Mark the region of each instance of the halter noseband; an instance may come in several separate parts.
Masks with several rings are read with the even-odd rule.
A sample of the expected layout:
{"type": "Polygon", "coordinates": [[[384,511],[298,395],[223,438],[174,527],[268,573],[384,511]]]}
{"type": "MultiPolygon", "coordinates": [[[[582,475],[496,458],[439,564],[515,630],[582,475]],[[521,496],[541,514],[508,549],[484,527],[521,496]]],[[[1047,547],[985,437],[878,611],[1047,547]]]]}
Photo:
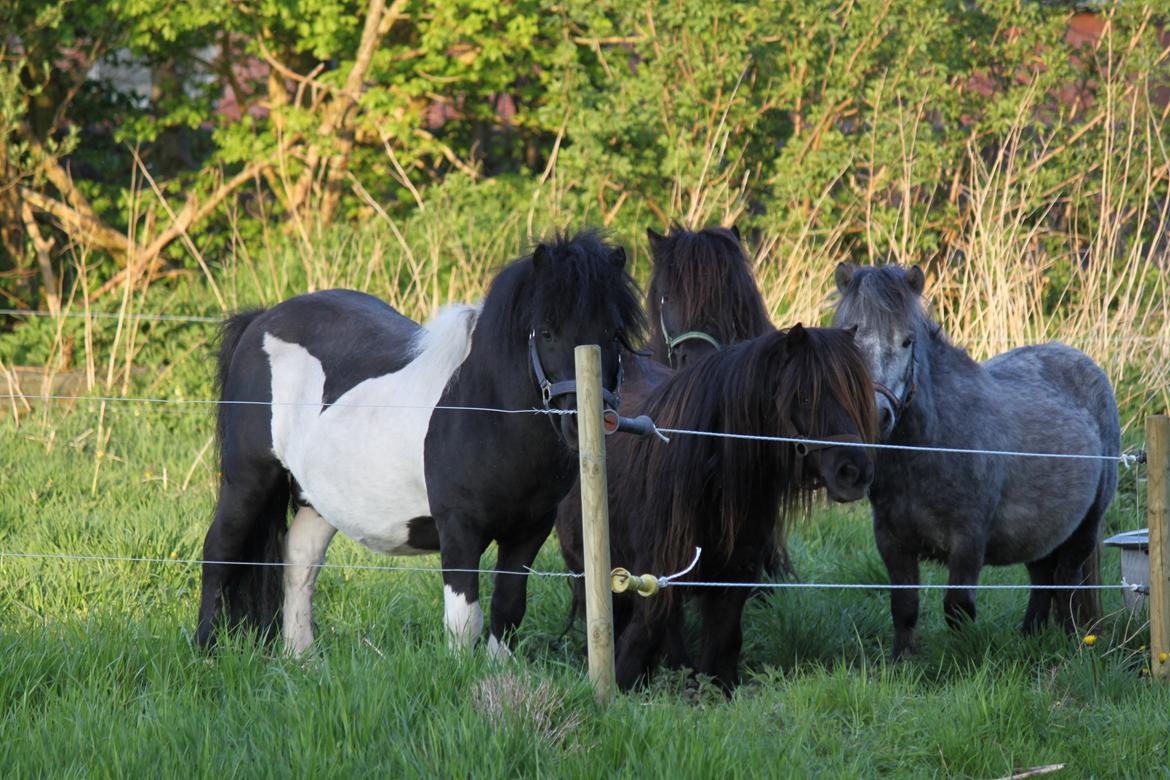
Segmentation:
{"type": "Polygon", "coordinates": [[[668,362],[673,369],[674,365],[674,352],[679,345],[688,340],[702,340],[714,347],[716,351],[723,351],[723,346],[717,339],[704,331],[694,330],[688,331],[674,337],[670,336],[665,323],[663,307],[665,303],[665,296],[660,300],[660,327],[666,345],[668,362]]]}
{"type": "Polygon", "coordinates": [[[893,424],[895,428],[902,415],[913,399],[916,392],[916,360],[917,338],[911,344],[911,354],[906,370],[902,378],[903,388],[903,393],[901,398],[895,395],[891,388],[874,380],[873,385],[876,392],[884,396],[891,404],[894,417],[893,424]]]}
{"type": "MultiPolygon", "coordinates": [[[[551,382],[543,368],[536,345],[534,330],[529,335],[529,352],[531,365],[538,387],[541,391],[542,401],[545,410],[550,410],[553,399],[566,395],[571,395],[577,393],[577,384],[575,380],[566,380],[555,382],[551,382]]],[[[620,401],[620,390],[624,373],[621,360],[621,352],[619,348],[617,357],[618,361],[617,379],[614,391],[602,387],[602,399],[604,405],[616,410],[620,401]]]]}
{"type": "Polygon", "coordinates": [[[800,433],[789,419],[782,428],[783,436],[787,438],[804,439],[809,437],[818,441],[802,441],[794,442],[796,453],[801,457],[805,457],[814,452],[832,448],[843,445],[864,443],[860,436],[853,434],[839,434],[824,436],[813,436],[800,433]]]}

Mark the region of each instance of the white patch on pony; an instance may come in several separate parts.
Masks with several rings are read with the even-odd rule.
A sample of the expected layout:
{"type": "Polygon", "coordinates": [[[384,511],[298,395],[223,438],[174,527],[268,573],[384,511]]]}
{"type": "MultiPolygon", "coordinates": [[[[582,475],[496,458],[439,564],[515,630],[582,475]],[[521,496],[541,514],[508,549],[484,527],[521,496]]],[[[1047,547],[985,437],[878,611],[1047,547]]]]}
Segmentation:
{"type": "Polygon", "coordinates": [[[513,654],[507,645],[502,642],[493,634],[490,634],[487,647],[489,655],[494,659],[499,660],[507,660],[512,658],[513,654]]]}
{"type": "Polygon", "coordinates": [[[415,554],[424,552],[408,546],[408,523],[413,518],[431,515],[424,476],[424,444],[432,413],[442,393],[468,355],[479,308],[466,305],[446,306],[418,335],[412,360],[399,371],[360,382],[322,412],[325,378],[321,362],[300,345],[286,342],[266,332],[262,345],[269,357],[272,380],[272,437],[274,454],[295,478],[303,496],[329,524],[368,547],[387,554],[415,554]]]}
{"type": "Polygon", "coordinates": [[[312,610],[312,600],[320,564],[324,563],[326,551],[336,531],[312,507],[300,507],[296,514],[285,539],[283,579],[284,596],[283,613],[283,636],[286,651],[293,655],[301,655],[313,643],[312,610]]]}
{"type": "Polygon", "coordinates": [[[463,594],[458,594],[448,585],[444,585],[444,622],[447,633],[449,648],[460,650],[470,649],[481,634],[483,626],[483,614],[478,601],[468,602],[463,594]]]}

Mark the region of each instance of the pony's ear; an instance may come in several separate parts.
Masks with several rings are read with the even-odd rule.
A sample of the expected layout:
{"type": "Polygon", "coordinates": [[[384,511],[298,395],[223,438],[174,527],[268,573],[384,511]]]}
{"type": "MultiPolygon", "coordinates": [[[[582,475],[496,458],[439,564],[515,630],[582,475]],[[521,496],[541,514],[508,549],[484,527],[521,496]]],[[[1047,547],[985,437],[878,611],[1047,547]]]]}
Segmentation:
{"type": "Polygon", "coordinates": [[[854,264],[846,262],[840,262],[835,271],[835,281],[839,292],[844,293],[848,287],[854,275],[856,268],[854,264]]]}
{"type": "Polygon", "coordinates": [[[801,345],[807,338],[807,333],[801,322],[798,322],[788,330],[786,341],[789,347],[801,345]]]}
{"type": "Polygon", "coordinates": [[[538,244],[534,251],[532,256],[533,266],[535,270],[539,271],[551,262],[551,252],[545,244],[538,244]]]}
{"type": "Polygon", "coordinates": [[[729,229],[730,231],[735,237],[738,242],[742,243],[742,239],[740,231],[737,225],[732,224],[729,229]]]}
{"type": "Polygon", "coordinates": [[[646,234],[652,251],[656,251],[661,242],[665,240],[665,236],[656,232],[653,228],[647,228],[646,234]]]}
{"type": "Polygon", "coordinates": [[[843,329],[849,334],[850,338],[855,338],[859,328],[858,324],[856,323],[843,329]]]}
{"type": "Polygon", "coordinates": [[[924,289],[925,281],[925,275],[919,265],[913,265],[905,271],[905,280],[912,291],[917,295],[921,295],[924,289]]]}
{"type": "Polygon", "coordinates": [[[610,262],[617,268],[624,268],[627,260],[626,253],[623,246],[616,246],[611,252],[609,258],[610,262]]]}

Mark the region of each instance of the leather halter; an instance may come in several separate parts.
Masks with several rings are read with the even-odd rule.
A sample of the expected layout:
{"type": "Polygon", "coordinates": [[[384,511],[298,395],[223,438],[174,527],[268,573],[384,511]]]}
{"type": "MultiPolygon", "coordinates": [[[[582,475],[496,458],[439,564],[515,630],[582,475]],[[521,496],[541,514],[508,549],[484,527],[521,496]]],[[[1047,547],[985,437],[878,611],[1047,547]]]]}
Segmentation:
{"type": "Polygon", "coordinates": [[[703,331],[695,330],[687,331],[674,337],[670,336],[665,323],[663,307],[665,303],[665,296],[660,300],[660,327],[666,346],[668,363],[673,369],[674,365],[674,352],[679,345],[688,340],[702,340],[714,347],[716,351],[723,351],[723,345],[714,337],[703,331]]]}
{"type": "Polygon", "coordinates": [[[911,354],[906,370],[902,378],[903,388],[903,393],[901,398],[895,395],[891,388],[877,381],[872,382],[875,391],[885,397],[891,404],[894,417],[893,426],[896,427],[905,410],[912,401],[916,392],[917,338],[911,344],[911,354]]]}
{"type": "MultiPolygon", "coordinates": [[[[538,387],[541,391],[542,401],[545,410],[550,410],[552,401],[560,396],[576,394],[577,390],[577,384],[575,380],[550,381],[542,365],[536,345],[534,329],[529,335],[529,352],[531,365],[538,387]]],[[[621,352],[619,348],[617,357],[618,361],[617,379],[615,387],[612,391],[603,387],[602,394],[603,405],[616,410],[620,401],[620,389],[624,374],[621,359],[621,352]]],[[[550,414],[549,418],[556,429],[557,427],[550,414]]]]}
{"type": "Polygon", "coordinates": [[[864,442],[860,437],[854,434],[839,434],[824,436],[814,436],[807,434],[801,434],[791,422],[787,421],[782,430],[784,437],[802,439],[809,438],[819,440],[811,442],[801,441],[794,443],[796,453],[801,457],[806,457],[811,453],[847,444],[859,444],[864,442]]]}

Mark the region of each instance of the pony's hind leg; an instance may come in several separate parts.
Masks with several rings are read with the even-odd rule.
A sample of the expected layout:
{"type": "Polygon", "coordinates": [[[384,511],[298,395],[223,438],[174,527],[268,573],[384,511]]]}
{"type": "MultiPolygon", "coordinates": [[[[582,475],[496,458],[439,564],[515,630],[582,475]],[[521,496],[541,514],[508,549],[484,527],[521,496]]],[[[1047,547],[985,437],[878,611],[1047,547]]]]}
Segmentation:
{"type": "Polygon", "coordinates": [[[285,565],[283,574],[284,594],[283,621],[285,649],[291,654],[300,655],[312,644],[314,634],[312,623],[312,599],[320,567],[324,562],[327,549],[337,530],[328,523],[311,506],[300,506],[285,538],[285,565]]]}
{"type": "MultiPolygon", "coordinates": [[[[1099,584],[1099,540],[1103,511],[1098,500],[1093,505],[1080,525],[1054,552],[1056,564],[1053,578],[1055,584],[1075,586],[1099,584]]],[[[1094,590],[1055,590],[1056,615],[1062,626],[1070,632],[1087,628],[1101,618],[1100,593],[1094,590]]]]}
{"type": "Polygon", "coordinates": [[[1053,598],[1053,591],[1044,588],[1052,585],[1056,562],[1055,551],[1044,558],[1026,564],[1032,586],[1021,630],[1026,634],[1033,634],[1040,630],[1048,619],[1053,598]]]}
{"type": "Polygon", "coordinates": [[[214,645],[219,622],[225,617],[229,628],[244,623],[264,634],[274,628],[280,605],[282,575],[278,567],[269,565],[253,566],[243,565],[249,563],[279,563],[283,556],[283,535],[286,527],[289,496],[288,478],[277,463],[275,468],[252,468],[231,478],[222,478],[215,518],[204,542],[200,606],[196,638],[199,645],[207,649],[214,645]]]}

